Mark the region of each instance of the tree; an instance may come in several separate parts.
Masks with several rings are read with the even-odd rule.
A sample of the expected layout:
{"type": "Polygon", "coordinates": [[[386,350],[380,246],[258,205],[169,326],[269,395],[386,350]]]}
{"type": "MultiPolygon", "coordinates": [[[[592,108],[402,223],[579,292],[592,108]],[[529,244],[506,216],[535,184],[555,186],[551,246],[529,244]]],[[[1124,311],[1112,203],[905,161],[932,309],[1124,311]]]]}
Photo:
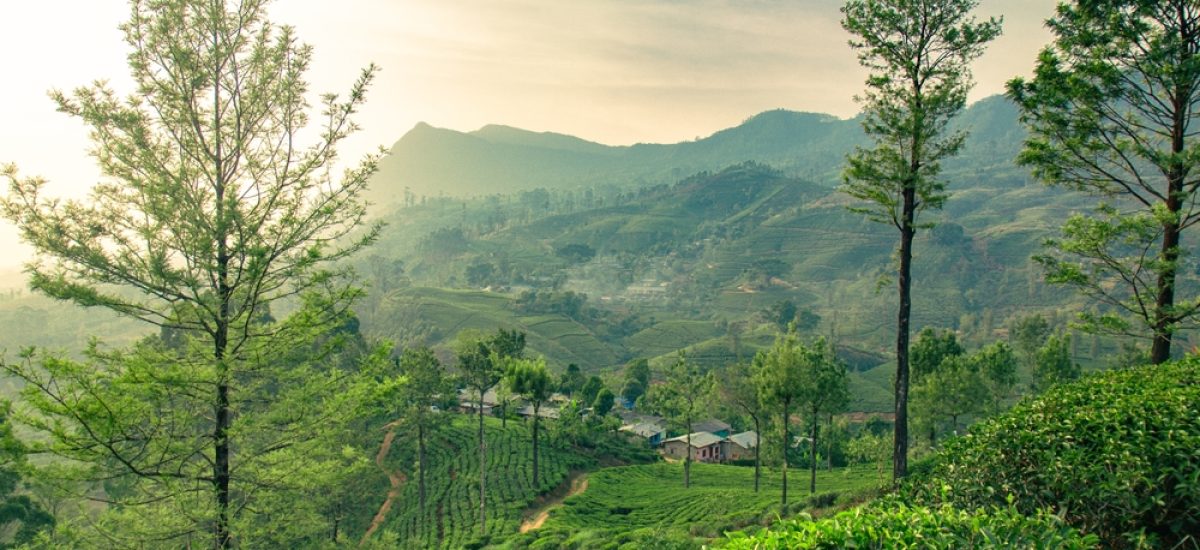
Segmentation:
{"type": "Polygon", "coordinates": [[[601,418],[611,412],[615,404],[615,395],[606,386],[598,392],[592,406],[594,415],[601,418]]]}
{"type": "Polygon", "coordinates": [[[596,375],[589,377],[580,390],[579,401],[585,405],[594,403],[597,395],[604,386],[603,381],[596,375]]]}
{"type": "Polygon", "coordinates": [[[584,386],[585,380],[579,366],[574,363],[569,363],[562,377],[559,387],[559,391],[571,397],[584,386]]]}
{"type": "Polygon", "coordinates": [[[132,50],[127,60],[137,93],[123,100],[102,81],[72,93],[52,92],[59,109],[88,125],[102,177],[87,202],[46,199],[40,178],[20,179],[12,166],[2,170],[10,189],[0,205],[39,258],[28,267],[32,289],[86,307],[103,307],[157,326],[185,331],[189,342],[184,351],[157,349],[148,344],[126,356],[137,368],[116,361],[118,352],[90,353],[88,360],[105,371],[72,370],[71,361],[45,357],[42,373],[18,363],[8,369],[46,396],[33,406],[65,426],[51,431],[55,452],[118,475],[137,476],[143,502],[170,503],[191,513],[189,529],[179,523],[161,526],[178,539],[182,532],[207,531],[218,549],[232,545],[235,523],[263,512],[254,501],[267,502],[260,488],[268,463],[279,467],[282,452],[302,454],[310,417],[280,416],[284,426],[269,427],[261,392],[301,391],[283,384],[301,383],[269,359],[292,351],[338,320],[360,294],[339,262],[376,239],[378,225],[362,231],[366,205],[361,197],[379,156],[370,156],[335,179],[330,174],[339,143],[358,128],[352,120],[376,71],[373,65],[363,71],[345,100],[323,95],[320,131],[306,132],[310,108],[304,76],[313,51],[286,28],[266,20],[266,1],[133,0],[130,20],[121,27],[132,50]],[[300,297],[298,312],[275,323],[259,323],[255,314],[279,299],[300,297]],[[126,397],[106,392],[85,393],[96,384],[134,384],[134,374],[145,377],[126,397]],[[126,406],[114,420],[80,413],[87,406],[126,406]],[[118,427],[140,435],[131,441],[120,439],[118,427]],[[313,135],[312,146],[303,145],[300,135],[313,135]]]}
{"type": "Polygon", "coordinates": [[[723,401],[730,405],[736,410],[750,418],[754,425],[755,437],[755,469],[754,486],[755,492],[759,492],[761,464],[759,450],[761,446],[762,423],[766,420],[766,416],[769,412],[760,395],[760,388],[756,381],[756,376],[753,366],[746,364],[735,364],[723,371],[719,378],[718,385],[719,394],[723,401]]]}
{"type": "Polygon", "coordinates": [[[535,488],[539,487],[539,470],[538,466],[539,448],[539,433],[540,411],[542,406],[550,397],[553,391],[552,380],[546,369],[545,360],[540,358],[536,360],[520,359],[508,359],[507,371],[508,385],[512,392],[523,396],[533,408],[532,435],[532,450],[533,454],[532,467],[532,481],[535,488]]]}
{"type": "Polygon", "coordinates": [[[921,414],[916,415],[929,424],[931,437],[930,442],[931,446],[935,444],[936,425],[940,420],[949,419],[952,433],[957,433],[960,418],[966,415],[982,413],[988,402],[989,393],[987,383],[977,367],[970,359],[960,356],[951,356],[946,359],[938,370],[930,374],[913,388],[914,409],[921,414]]]}
{"type": "Polygon", "coordinates": [[[651,373],[648,360],[640,358],[632,361],[626,365],[624,377],[625,381],[621,389],[621,396],[631,403],[635,403],[639,397],[644,394],[650,383],[651,373]]]}
{"type": "Polygon", "coordinates": [[[426,508],[426,442],[429,437],[442,424],[440,411],[451,404],[454,387],[445,375],[443,368],[433,351],[427,347],[405,349],[397,360],[400,373],[405,378],[405,384],[401,387],[398,398],[400,425],[416,429],[418,448],[418,491],[420,510],[423,515],[426,508]]]}
{"type": "Polygon", "coordinates": [[[956,333],[950,330],[939,331],[926,327],[919,332],[910,350],[910,377],[913,384],[919,383],[921,378],[936,371],[947,357],[962,356],[966,350],[958,343],[956,333]]]}
{"type": "Polygon", "coordinates": [[[1035,386],[1036,391],[1044,391],[1055,384],[1079,378],[1081,371],[1079,365],[1074,362],[1071,356],[1071,336],[1064,334],[1056,334],[1050,336],[1037,354],[1037,359],[1034,372],[1035,386]]]}
{"type": "Polygon", "coordinates": [[[1174,332],[1192,322],[1200,311],[1200,296],[1184,294],[1182,279],[1195,273],[1183,267],[1182,233],[1200,220],[1196,204],[1200,158],[1192,129],[1195,105],[1200,99],[1200,6],[1188,0],[1106,0],[1091,2],[1062,2],[1047,24],[1055,35],[1053,43],[1040,53],[1033,80],[1015,79],[1008,84],[1009,95],[1016,101],[1029,134],[1018,160],[1046,183],[1093,194],[1113,203],[1101,203],[1094,215],[1073,214],[1062,227],[1062,238],[1046,241],[1046,253],[1035,257],[1051,283],[1068,285],[1111,308],[1106,312],[1080,314],[1080,327],[1089,332],[1150,337],[1152,363],[1169,360],[1174,332]]]}
{"type": "Polygon", "coordinates": [[[1018,353],[1025,365],[1032,371],[1037,351],[1045,342],[1051,331],[1049,324],[1040,313],[1021,317],[1012,322],[1009,328],[1009,339],[1013,347],[1018,353]]]}
{"type": "Polygon", "coordinates": [[[854,209],[875,221],[894,225],[900,232],[898,278],[899,309],[897,326],[895,396],[896,417],[894,438],[893,477],[898,480],[907,473],[910,293],[913,237],[920,226],[916,216],[927,209],[939,209],[945,201],[945,183],[938,178],[942,161],[958,153],[966,134],[947,130],[949,121],[963,109],[971,82],[968,64],[982,54],[985,44],[1000,34],[1000,21],[993,19],[978,23],[970,14],[978,0],[850,0],[842,7],[842,26],[853,36],[849,45],[858,52],[859,62],[871,71],[864,96],[863,130],[875,141],[872,149],[859,148],[849,156],[843,191],[868,205],[854,209]]]}
{"type": "Polygon", "coordinates": [[[810,449],[811,453],[810,468],[810,493],[815,493],[816,482],[818,426],[821,414],[839,412],[847,405],[849,398],[846,367],[844,363],[837,358],[832,346],[827,343],[823,337],[818,337],[810,346],[803,346],[802,360],[799,365],[801,385],[798,389],[798,401],[807,409],[810,426],[810,449]]]}
{"type": "Polygon", "coordinates": [[[486,533],[486,446],[484,434],[484,396],[500,382],[503,374],[501,362],[508,358],[521,358],[525,344],[525,335],[515,330],[498,329],[497,333],[489,337],[485,337],[477,333],[469,332],[460,333],[455,344],[459,370],[462,380],[476,399],[478,419],[477,444],[479,453],[480,476],[479,485],[480,509],[480,534],[486,533]]]}
{"type": "Polygon", "coordinates": [[[714,380],[711,374],[701,373],[697,364],[688,361],[684,353],[680,351],[675,361],[666,368],[662,377],[664,383],[653,387],[651,397],[655,407],[660,413],[669,418],[671,423],[685,431],[686,452],[684,464],[684,488],[690,488],[690,473],[692,458],[691,442],[692,428],[696,415],[704,411],[712,392],[714,380]]]}
{"type": "Polygon", "coordinates": [[[756,353],[753,366],[759,394],[766,404],[778,409],[781,424],[782,484],[781,501],[785,506],[787,502],[787,481],[788,451],[791,447],[791,438],[789,430],[792,407],[800,403],[805,382],[803,368],[808,350],[800,341],[798,334],[793,330],[778,336],[772,348],[756,353]]]}
{"type": "Polygon", "coordinates": [[[22,480],[21,473],[27,466],[26,455],[27,449],[13,433],[12,425],[9,421],[11,406],[8,402],[0,401],[0,530],[3,534],[0,538],[0,548],[16,548],[32,541],[39,532],[52,528],[55,524],[55,518],[23,491],[26,487],[22,480]]]}
{"type": "Polygon", "coordinates": [[[986,396],[988,407],[993,411],[998,411],[1004,399],[1009,397],[1017,381],[1017,360],[1012,348],[1003,341],[997,341],[978,350],[970,356],[970,364],[973,370],[977,371],[986,385],[986,396]]]}

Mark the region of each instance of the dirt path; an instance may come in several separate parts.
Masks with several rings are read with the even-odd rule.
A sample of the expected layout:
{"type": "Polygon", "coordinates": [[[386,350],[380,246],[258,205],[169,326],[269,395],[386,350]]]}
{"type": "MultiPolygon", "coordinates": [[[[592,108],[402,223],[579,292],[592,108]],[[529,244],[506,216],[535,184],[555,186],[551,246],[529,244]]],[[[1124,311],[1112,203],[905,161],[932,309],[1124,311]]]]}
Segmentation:
{"type": "Polygon", "coordinates": [[[582,493],[588,488],[587,472],[572,472],[564,483],[569,485],[569,489],[563,494],[555,494],[537,506],[528,511],[520,527],[519,532],[524,533],[541,527],[548,517],[551,510],[561,505],[566,498],[582,493]]]}
{"type": "Polygon", "coordinates": [[[360,545],[364,544],[383,523],[395,499],[399,497],[407,477],[403,472],[391,472],[386,469],[384,462],[389,452],[395,436],[394,429],[398,422],[393,422],[386,426],[387,432],[375,458],[375,463],[388,477],[390,484],[390,488],[385,500],[374,517],[369,527],[361,540],[360,545]]]}

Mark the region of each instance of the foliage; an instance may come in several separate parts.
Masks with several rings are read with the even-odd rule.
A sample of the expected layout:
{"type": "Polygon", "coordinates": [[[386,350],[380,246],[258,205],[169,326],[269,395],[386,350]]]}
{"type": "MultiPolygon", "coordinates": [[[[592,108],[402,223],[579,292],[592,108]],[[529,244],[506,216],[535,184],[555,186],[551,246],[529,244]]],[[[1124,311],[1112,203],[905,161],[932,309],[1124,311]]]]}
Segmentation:
{"type": "Polygon", "coordinates": [[[1057,383],[1069,381],[1079,378],[1081,371],[1080,366],[1073,360],[1070,350],[1071,337],[1067,334],[1056,334],[1048,337],[1045,344],[1036,352],[1034,374],[1034,387],[1038,390],[1044,390],[1057,383]]]}
{"type": "Polygon", "coordinates": [[[684,488],[690,487],[691,481],[692,451],[690,438],[693,431],[692,425],[698,416],[705,413],[713,396],[715,379],[712,373],[702,373],[696,363],[688,360],[682,350],[676,357],[675,361],[668,365],[661,376],[663,383],[652,387],[647,396],[652,409],[666,417],[671,426],[684,431],[687,447],[683,470],[684,488]]]}
{"type": "Polygon", "coordinates": [[[540,290],[529,290],[521,293],[513,303],[515,310],[519,312],[528,314],[535,313],[557,313],[579,321],[587,321],[592,314],[591,309],[587,305],[587,295],[570,291],[540,290]]]}
{"type": "Polygon", "coordinates": [[[605,416],[613,409],[615,402],[615,395],[607,388],[602,388],[597,394],[592,406],[593,413],[598,416],[605,416]]]}
{"type": "Polygon", "coordinates": [[[860,63],[870,71],[866,92],[860,99],[864,104],[862,127],[873,143],[870,148],[858,148],[848,157],[842,190],[862,204],[851,208],[874,221],[895,226],[899,233],[898,260],[898,311],[895,398],[896,407],[894,477],[906,476],[908,451],[909,329],[911,312],[912,240],[919,226],[918,215],[928,209],[940,209],[946,200],[945,183],[939,177],[942,161],[958,153],[966,139],[965,131],[951,131],[950,120],[964,108],[971,81],[969,65],[1000,32],[1000,21],[993,19],[979,23],[970,14],[978,0],[849,0],[842,8],[842,27],[852,35],[850,45],[857,52],[860,63]]]}
{"type": "Polygon", "coordinates": [[[1035,257],[1045,270],[1047,281],[1067,285],[1111,308],[1098,314],[1082,313],[1079,326],[1088,331],[1149,336],[1153,339],[1151,358],[1157,364],[1169,359],[1173,333],[1200,313],[1200,297],[1192,295],[1184,281],[1193,281],[1180,244],[1181,234],[1200,219],[1196,206],[1198,150],[1191,131],[1194,104],[1200,99],[1200,38],[1194,27],[1199,8],[1193,3],[1150,0],[1109,0],[1098,2],[1063,2],[1048,23],[1055,41],[1040,53],[1033,80],[1018,78],[1008,84],[1009,95],[1018,103],[1029,134],[1018,161],[1047,183],[1094,194],[1113,204],[1101,204],[1094,215],[1073,214],[1062,227],[1062,238],[1046,240],[1046,253],[1035,257]]]}
{"type": "Polygon", "coordinates": [[[918,480],[906,491],[909,498],[919,502],[947,502],[965,509],[1012,504],[1021,513],[1032,514],[1047,507],[1084,532],[1098,534],[1105,547],[1195,547],[1200,529],[1200,396],[1200,360],[1192,358],[1179,362],[1107,372],[1073,383],[1054,386],[1038,398],[1021,403],[1009,412],[975,426],[968,435],[949,441],[927,477],[918,480]]]}
{"type": "Polygon", "coordinates": [[[858,436],[848,442],[846,452],[854,464],[871,464],[876,466],[879,481],[883,481],[884,466],[891,453],[891,442],[890,437],[883,433],[874,433],[869,430],[865,429],[860,432],[858,436]]]}
{"type": "Polygon", "coordinates": [[[572,396],[585,385],[585,380],[579,365],[570,362],[567,366],[561,378],[558,390],[568,396],[572,396]]]}
{"type": "Polygon", "coordinates": [[[725,548],[750,550],[859,548],[864,549],[995,549],[1026,548],[1053,549],[1090,549],[1096,547],[1096,537],[1082,535],[1053,515],[1042,513],[1032,516],[1025,516],[1006,508],[968,512],[947,506],[933,508],[908,506],[902,503],[879,503],[841,513],[831,518],[815,520],[806,514],[799,518],[786,521],[754,536],[747,536],[743,533],[732,533],[725,548]]]}
{"type": "MultiPolygon", "coordinates": [[[[654,530],[659,538],[672,538],[692,535],[708,538],[719,537],[725,531],[759,525],[795,512],[772,506],[775,500],[771,491],[756,492],[752,490],[752,469],[744,467],[699,463],[692,465],[698,475],[689,491],[679,491],[677,483],[682,464],[661,463],[607,468],[589,473],[587,490],[564,501],[563,506],[552,511],[543,527],[513,541],[524,541],[534,548],[538,541],[553,541],[561,547],[590,548],[617,548],[613,541],[638,530],[654,530]]],[[[820,483],[828,491],[796,504],[797,509],[811,508],[844,499],[845,495],[874,485],[873,475],[857,468],[820,472],[820,483]]],[[[768,470],[763,478],[763,485],[772,491],[780,485],[779,472],[768,470]]],[[[697,548],[699,543],[690,541],[684,548],[697,548]]]]}
{"type": "Polygon", "coordinates": [[[919,332],[910,349],[910,359],[911,379],[914,384],[920,383],[923,377],[938,370],[945,359],[963,355],[966,351],[958,341],[955,332],[951,330],[938,331],[927,326],[919,332]]]}
{"type": "Polygon", "coordinates": [[[1043,315],[1039,314],[1034,314],[1016,318],[1009,327],[1009,339],[1011,344],[1025,364],[1032,370],[1037,352],[1043,345],[1051,333],[1051,328],[1043,315]]]}
{"type": "Polygon", "coordinates": [[[552,379],[547,371],[544,359],[531,360],[510,358],[505,360],[504,370],[507,378],[507,386],[512,392],[521,396],[529,402],[533,409],[532,426],[532,459],[533,484],[538,486],[539,476],[539,430],[541,418],[541,407],[550,397],[553,392],[552,379]]]}
{"type": "Polygon", "coordinates": [[[624,375],[625,382],[621,389],[621,396],[631,403],[635,403],[639,397],[643,395],[650,384],[651,375],[651,371],[648,360],[641,358],[630,362],[625,366],[624,375]]]}
{"type": "MultiPolygon", "coordinates": [[[[34,354],[10,371],[41,392],[42,400],[26,392],[38,415],[20,415],[50,440],[42,450],[79,462],[82,470],[130,481],[131,492],[119,500],[126,513],[147,501],[148,521],[115,529],[123,544],[136,540],[177,541],[206,531],[216,547],[228,547],[236,537],[247,545],[265,533],[258,519],[271,516],[291,481],[274,481],[287,462],[301,472],[313,464],[304,454],[315,428],[304,415],[260,405],[264,400],[286,403],[321,384],[298,383],[273,358],[292,353],[339,319],[359,293],[338,263],[374,240],[379,226],[361,229],[367,206],[361,197],[379,158],[373,155],[332,178],[339,143],[358,129],[352,119],[376,70],[364,69],[343,102],[331,93],[321,98],[321,128],[309,133],[308,87],[303,78],[313,50],[297,41],[293,29],[268,22],[265,2],[133,1],[130,20],[121,27],[131,51],[128,62],[136,93],[124,100],[102,80],[71,93],[51,92],[59,110],[79,119],[90,129],[102,182],[93,187],[88,202],[46,199],[41,179],[20,179],[11,166],[2,171],[10,187],[0,206],[40,258],[27,268],[33,289],[87,307],[102,307],[162,327],[184,331],[191,343],[180,353],[143,345],[129,352],[89,352],[88,366],[45,355],[44,371],[32,365],[34,354]],[[262,322],[261,313],[278,300],[299,297],[306,303],[282,322],[262,322]],[[183,511],[160,523],[155,516],[171,507],[183,511]],[[315,136],[312,145],[302,144],[297,135],[315,136]]],[[[306,374],[337,388],[341,375],[313,369],[306,374]]]]}
{"type": "Polygon", "coordinates": [[[760,394],[760,386],[756,380],[754,366],[747,364],[733,364],[718,375],[717,388],[720,399],[740,416],[750,418],[755,434],[754,467],[755,465],[754,488],[757,493],[760,487],[761,465],[761,440],[763,433],[763,425],[767,420],[771,411],[760,394]]]}
{"type": "Polygon", "coordinates": [[[453,385],[433,351],[426,347],[405,349],[396,362],[405,383],[399,385],[395,401],[399,419],[392,423],[397,429],[416,431],[418,447],[417,463],[420,503],[424,507],[427,468],[426,459],[427,438],[433,437],[442,425],[441,411],[448,410],[455,405],[453,385]]]}
{"type": "Polygon", "coordinates": [[[12,406],[6,402],[0,402],[0,534],[0,548],[9,548],[18,547],[33,540],[41,531],[53,529],[56,519],[27,493],[27,486],[22,479],[22,473],[27,467],[26,457],[27,449],[15,436],[9,419],[12,406]]]}

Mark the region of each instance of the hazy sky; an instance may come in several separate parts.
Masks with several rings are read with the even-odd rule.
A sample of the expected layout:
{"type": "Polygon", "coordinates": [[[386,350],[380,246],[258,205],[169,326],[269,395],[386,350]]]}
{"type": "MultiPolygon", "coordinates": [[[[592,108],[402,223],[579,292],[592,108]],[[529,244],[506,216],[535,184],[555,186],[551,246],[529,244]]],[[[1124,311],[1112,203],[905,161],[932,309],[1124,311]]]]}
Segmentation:
{"type": "MultiPolygon", "coordinates": [[[[353,159],[377,145],[389,146],[420,120],[446,129],[473,130],[489,122],[571,134],[602,143],[675,142],[705,136],[767,109],[781,108],[853,116],[858,110],[853,100],[864,79],[838,22],[840,0],[278,0],[271,9],[276,21],[296,26],[301,39],[316,47],[310,78],[314,92],[344,92],[360,68],[373,61],[383,67],[359,119],[365,131],[346,143],[342,156],[353,159]]],[[[0,89],[0,162],[16,162],[24,173],[46,176],[53,194],[82,195],[98,175],[87,155],[86,131],[76,121],[56,112],[45,92],[52,88],[70,89],[103,78],[119,90],[128,90],[125,45],[117,27],[128,15],[127,3],[119,0],[5,0],[0,3],[0,46],[6,83],[0,89]]],[[[977,85],[972,100],[1000,92],[1006,79],[1030,72],[1038,49],[1050,39],[1041,22],[1053,12],[1054,0],[981,0],[980,16],[1005,16],[1004,32],[975,67],[977,85]]],[[[0,268],[20,264],[26,253],[5,221],[0,223],[0,268]]]]}

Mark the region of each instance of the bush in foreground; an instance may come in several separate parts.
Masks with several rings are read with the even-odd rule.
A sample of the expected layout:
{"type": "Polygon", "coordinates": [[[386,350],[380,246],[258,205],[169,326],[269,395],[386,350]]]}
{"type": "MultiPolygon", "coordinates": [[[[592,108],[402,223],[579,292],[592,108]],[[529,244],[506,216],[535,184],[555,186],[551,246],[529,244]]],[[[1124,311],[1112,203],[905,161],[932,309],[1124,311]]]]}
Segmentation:
{"type": "Polygon", "coordinates": [[[966,509],[1012,504],[1016,510],[1028,514],[1048,508],[1082,531],[1098,534],[1105,547],[1200,548],[1200,426],[1200,359],[1191,358],[1174,363],[1104,373],[1075,383],[1057,386],[1035,399],[1025,401],[1007,413],[973,428],[971,434],[948,443],[928,473],[917,477],[905,492],[908,501],[925,504],[942,502],[966,509]]]}
{"type": "Polygon", "coordinates": [[[1055,516],[1043,513],[1027,517],[1007,508],[969,512],[955,509],[947,505],[936,508],[911,507],[893,499],[884,499],[869,506],[841,513],[831,518],[814,521],[805,515],[797,519],[782,522],[751,537],[741,533],[732,533],[725,547],[738,550],[811,549],[840,549],[847,548],[870,549],[1004,549],[1029,548],[1066,550],[1095,548],[1099,540],[1093,535],[1082,535],[1055,516]]]}

